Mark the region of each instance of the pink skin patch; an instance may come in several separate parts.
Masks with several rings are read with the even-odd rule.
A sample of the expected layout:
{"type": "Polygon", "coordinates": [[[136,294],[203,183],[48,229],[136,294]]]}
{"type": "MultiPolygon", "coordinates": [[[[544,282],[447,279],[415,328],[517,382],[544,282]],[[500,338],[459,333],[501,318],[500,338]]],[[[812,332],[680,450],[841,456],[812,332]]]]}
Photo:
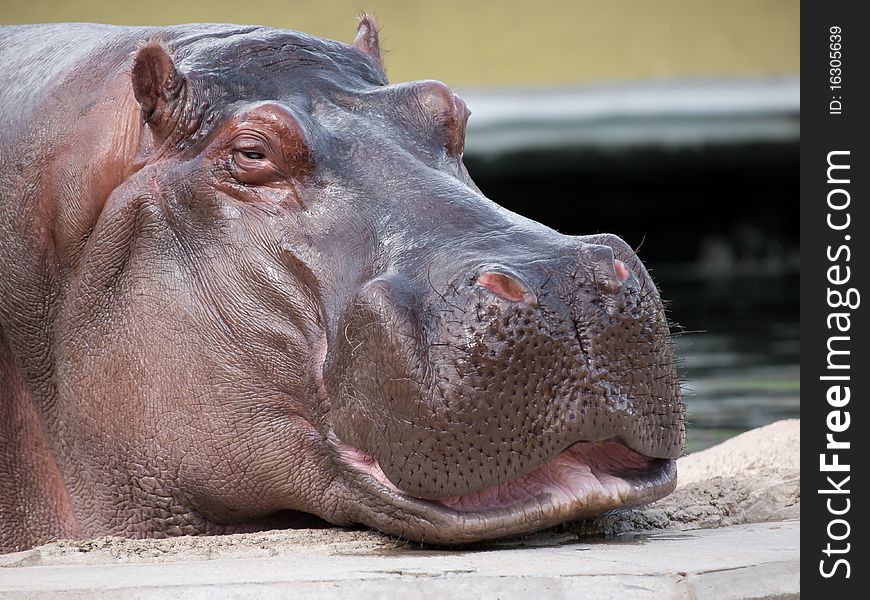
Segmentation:
{"type": "Polygon", "coordinates": [[[504,274],[493,272],[489,272],[478,275],[477,283],[501,298],[513,302],[525,302],[533,306],[537,304],[535,296],[523,285],[514,279],[504,274]]]}
{"type": "Polygon", "coordinates": [[[625,264],[618,259],[614,261],[615,270],[618,281],[622,282],[629,278],[630,273],[628,269],[625,264]]]}

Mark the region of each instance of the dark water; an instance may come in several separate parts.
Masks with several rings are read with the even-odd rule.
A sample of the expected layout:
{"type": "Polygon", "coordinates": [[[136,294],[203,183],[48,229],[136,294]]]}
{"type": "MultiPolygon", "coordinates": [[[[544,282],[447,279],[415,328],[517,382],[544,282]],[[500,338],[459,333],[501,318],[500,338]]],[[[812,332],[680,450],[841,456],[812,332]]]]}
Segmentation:
{"type": "Polygon", "coordinates": [[[676,328],[675,349],[679,362],[687,411],[687,452],[697,451],[751,428],[785,418],[800,417],[799,356],[799,306],[797,296],[796,276],[740,278],[712,281],[683,282],[658,280],[663,293],[671,299],[671,317],[683,327],[676,328]],[[741,301],[734,301],[735,293],[743,296],[741,301]]]}

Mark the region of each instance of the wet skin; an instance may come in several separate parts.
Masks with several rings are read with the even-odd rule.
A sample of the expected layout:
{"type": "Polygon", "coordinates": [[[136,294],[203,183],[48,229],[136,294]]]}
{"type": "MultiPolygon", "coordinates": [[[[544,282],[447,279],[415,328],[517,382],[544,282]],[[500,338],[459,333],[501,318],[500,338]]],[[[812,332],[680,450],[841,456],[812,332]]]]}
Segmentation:
{"type": "Polygon", "coordinates": [[[684,442],[683,410],[668,329],[658,291],[634,251],[615,235],[567,236],[501,208],[480,194],[461,162],[468,108],[445,84],[433,81],[387,84],[373,21],[364,17],[352,46],[269,28],[216,25],[138,28],[85,25],[53,25],[5,28],[0,42],[0,393],[0,549],[21,549],[58,537],[84,538],[108,534],[136,537],[235,532],[306,524],[308,514],[341,526],[361,523],[409,539],[448,545],[515,534],[652,501],[672,491],[684,442]]]}

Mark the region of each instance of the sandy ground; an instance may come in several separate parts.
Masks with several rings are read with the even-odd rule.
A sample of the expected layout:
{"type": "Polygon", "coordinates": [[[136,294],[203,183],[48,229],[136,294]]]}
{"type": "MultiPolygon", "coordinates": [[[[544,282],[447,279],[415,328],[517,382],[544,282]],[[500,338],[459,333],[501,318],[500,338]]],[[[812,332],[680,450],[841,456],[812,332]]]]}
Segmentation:
{"type": "Polygon", "coordinates": [[[676,529],[681,530],[715,528],[740,524],[800,519],[800,420],[788,419],[746,432],[709,449],[681,458],[678,462],[679,487],[669,496],[647,507],[596,520],[592,522],[572,524],[569,529],[580,532],[615,534],[653,529],[676,529]]]}
{"type": "MultiPolygon", "coordinates": [[[[628,540],[652,537],[662,530],[677,531],[719,528],[744,524],[792,520],[800,517],[799,420],[784,420],[743,434],[712,448],[680,459],[679,464],[680,485],[672,495],[652,505],[586,522],[576,522],[523,537],[473,546],[463,550],[478,550],[532,547],[555,547],[573,542],[594,540],[603,535],[602,542],[624,543],[628,540]]],[[[0,556],[0,567],[120,563],[155,563],[220,559],[224,557],[240,558],[305,556],[315,552],[320,555],[354,555],[389,554],[413,547],[415,551],[428,549],[372,531],[333,529],[279,531],[211,537],[186,537],[157,540],[134,540],[103,538],[87,541],[58,541],[28,551],[0,556]]],[[[432,552],[449,554],[450,551],[431,548],[432,552]]]]}

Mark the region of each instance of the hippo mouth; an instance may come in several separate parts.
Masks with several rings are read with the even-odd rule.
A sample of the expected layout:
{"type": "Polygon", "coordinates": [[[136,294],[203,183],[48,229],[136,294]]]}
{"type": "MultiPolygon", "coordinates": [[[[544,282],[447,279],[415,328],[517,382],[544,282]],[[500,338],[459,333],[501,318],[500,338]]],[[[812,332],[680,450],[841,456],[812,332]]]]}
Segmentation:
{"type": "Polygon", "coordinates": [[[358,484],[362,484],[370,496],[388,502],[393,508],[391,518],[369,513],[363,520],[389,533],[440,544],[457,544],[527,533],[570,520],[590,518],[649,503],[669,494],[676,486],[677,473],[676,460],[649,457],[632,450],[618,439],[605,441],[577,441],[550,460],[511,480],[458,496],[435,499],[415,497],[400,489],[388,479],[373,455],[336,440],[334,446],[344,463],[355,473],[358,484]],[[409,513],[401,517],[397,510],[409,513]]]}

